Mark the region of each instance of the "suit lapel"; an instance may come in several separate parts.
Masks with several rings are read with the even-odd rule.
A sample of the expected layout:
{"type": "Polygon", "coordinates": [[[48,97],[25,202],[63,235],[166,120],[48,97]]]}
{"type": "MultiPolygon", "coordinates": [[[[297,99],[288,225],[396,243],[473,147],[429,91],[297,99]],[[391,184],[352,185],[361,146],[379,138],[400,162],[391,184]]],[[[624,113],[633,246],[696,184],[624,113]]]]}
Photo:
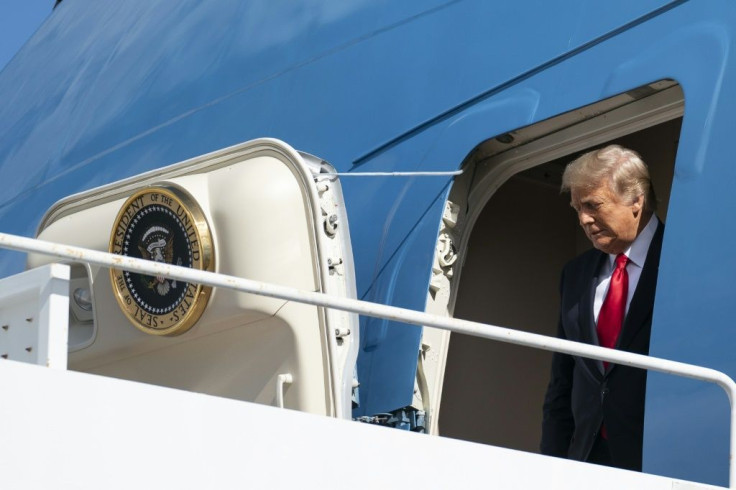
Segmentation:
{"type": "Polygon", "coordinates": [[[625,350],[630,344],[651,314],[653,307],[661,248],[664,226],[660,222],[658,227],[653,237],[637,287],[632,299],[616,348],[625,350]]]}
{"type": "MultiPolygon", "coordinates": [[[[594,306],[593,302],[597,283],[598,273],[601,267],[602,261],[606,259],[606,254],[602,252],[598,252],[590,262],[586,265],[586,269],[581,277],[587,278],[587,284],[584,285],[585,289],[580,303],[581,333],[581,341],[593,345],[599,345],[594,312],[594,306]]],[[[602,361],[586,358],[586,362],[593,372],[597,372],[602,375],[604,370],[602,361]]]]}

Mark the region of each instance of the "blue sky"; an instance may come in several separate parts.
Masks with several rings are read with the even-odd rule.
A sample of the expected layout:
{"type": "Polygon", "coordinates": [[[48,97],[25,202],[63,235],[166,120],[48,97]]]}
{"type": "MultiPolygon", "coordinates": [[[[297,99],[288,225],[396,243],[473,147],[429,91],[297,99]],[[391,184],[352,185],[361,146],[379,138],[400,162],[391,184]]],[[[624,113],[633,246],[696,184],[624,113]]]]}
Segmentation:
{"type": "Polygon", "coordinates": [[[4,67],[51,13],[56,0],[0,0],[0,71],[4,67]]]}

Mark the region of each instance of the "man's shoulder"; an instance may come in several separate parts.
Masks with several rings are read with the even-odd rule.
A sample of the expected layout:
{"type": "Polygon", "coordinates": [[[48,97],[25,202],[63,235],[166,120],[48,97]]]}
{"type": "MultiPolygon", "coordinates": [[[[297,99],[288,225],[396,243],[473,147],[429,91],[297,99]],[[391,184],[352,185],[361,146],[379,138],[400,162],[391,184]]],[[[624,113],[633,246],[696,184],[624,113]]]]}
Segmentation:
{"type": "Polygon", "coordinates": [[[577,256],[565,264],[563,271],[566,273],[578,273],[584,270],[592,270],[597,269],[602,259],[606,254],[594,248],[592,248],[577,256]]]}
{"type": "Polygon", "coordinates": [[[563,292],[563,301],[565,301],[564,297],[571,295],[572,298],[578,298],[582,290],[589,286],[589,280],[595,276],[605,255],[603,252],[593,248],[579,255],[568,262],[563,268],[560,280],[560,291],[563,292]]]}

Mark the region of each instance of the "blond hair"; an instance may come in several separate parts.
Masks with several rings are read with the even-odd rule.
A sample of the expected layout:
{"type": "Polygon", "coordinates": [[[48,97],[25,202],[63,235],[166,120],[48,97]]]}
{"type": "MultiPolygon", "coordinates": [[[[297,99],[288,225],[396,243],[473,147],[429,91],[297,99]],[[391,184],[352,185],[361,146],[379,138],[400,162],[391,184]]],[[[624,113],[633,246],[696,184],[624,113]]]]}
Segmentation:
{"type": "Polygon", "coordinates": [[[657,203],[650,177],[648,168],[637,152],[622,147],[618,145],[610,145],[603,148],[586,153],[576,159],[565,168],[562,178],[561,193],[575,189],[591,190],[599,186],[604,180],[608,181],[611,189],[621,200],[632,203],[640,196],[644,195],[644,210],[655,211],[657,203]]]}

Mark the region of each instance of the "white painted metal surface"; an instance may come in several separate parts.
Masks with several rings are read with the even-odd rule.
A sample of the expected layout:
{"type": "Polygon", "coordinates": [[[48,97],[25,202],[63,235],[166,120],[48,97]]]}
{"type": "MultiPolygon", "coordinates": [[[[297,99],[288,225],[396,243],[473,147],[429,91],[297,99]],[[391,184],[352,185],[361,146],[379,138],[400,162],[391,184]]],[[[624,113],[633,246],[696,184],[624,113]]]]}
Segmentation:
{"type": "Polygon", "coordinates": [[[489,325],[457,319],[437,316],[401,308],[295,289],[256,281],[116,255],[0,233],[0,247],[86,262],[100,266],[117,268],[154,275],[162,275],[184,281],[198,283],[309,304],[327,307],[417,325],[423,325],[514,344],[575,355],[672,374],[717,384],[726,391],[731,405],[730,454],[729,482],[732,488],[736,488],[736,460],[733,456],[736,452],[736,383],[724,373],[708,368],[575,342],[489,325]]]}
{"type": "Polygon", "coordinates": [[[58,369],[66,369],[67,361],[69,298],[69,285],[70,273],[69,266],[60,264],[52,264],[0,280],[0,358],[36,364],[58,369]]]}
{"type": "MultiPolygon", "coordinates": [[[[74,347],[69,356],[69,369],[273,405],[344,418],[351,418],[353,374],[359,347],[358,318],[356,314],[223,289],[214,290],[202,317],[185,336],[159,338],[136,331],[122,312],[111,289],[109,270],[93,264],[85,269],[75,262],[71,273],[79,269],[81,280],[89,282],[95,320],[82,325],[73,316],[70,332],[74,347]],[[277,392],[277,375],[290,372],[294,380],[277,392]]],[[[217,272],[312,291],[320,291],[342,297],[356,297],[348,223],[338,179],[330,174],[335,170],[321,159],[300,153],[283,142],[271,139],[261,139],[243,143],[65,198],[50,208],[39,229],[39,238],[100,251],[109,250],[111,229],[122,204],[134,193],[153,186],[175,186],[197,202],[211,230],[217,272]]],[[[27,263],[29,269],[49,262],[49,258],[30,254],[27,263]]]]}
{"type": "Polygon", "coordinates": [[[75,372],[51,370],[10,361],[0,362],[0,394],[14,403],[0,403],[0,488],[18,490],[56,489],[60,490],[199,489],[286,488],[357,489],[410,488],[446,489],[491,488],[502,490],[543,489],[554,490],[690,490],[716,488],[677,480],[450,439],[429,436],[216,397],[75,372]],[[421,468],[442,468],[446,470],[426,473],[421,468]]]}

